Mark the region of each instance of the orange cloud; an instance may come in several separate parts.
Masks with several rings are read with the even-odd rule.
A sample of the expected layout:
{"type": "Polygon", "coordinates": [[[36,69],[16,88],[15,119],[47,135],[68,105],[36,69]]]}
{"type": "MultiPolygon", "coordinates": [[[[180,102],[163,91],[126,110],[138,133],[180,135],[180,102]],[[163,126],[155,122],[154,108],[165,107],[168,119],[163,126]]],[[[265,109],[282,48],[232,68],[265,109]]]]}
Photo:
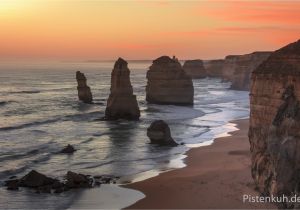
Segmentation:
{"type": "Polygon", "coordinates": [[[278,46],[285,44],[283,43],[288,43],[294,40],[298,40],[300,37],[299,29],[293,28],[272,27],[222,27],[224,28],[219,28],[215,29],[218,33],[227,34],[237,34],[242,37],[246,35],[259,36],[266,42],[268,42],[278,46]]]}
{"type": "Polygon", "coordinates": [[[299,26],[300,14],[300,2],[298,1],[245,1],[231,1],[225,3],[223,7],[215,8],[214,14],[210,12],[212,11],[207,11],[205,15],[226,21],[236,22],[251,23],[261,24],[263,23],[272,24],[276,24],[295,25],[299,26]]]}

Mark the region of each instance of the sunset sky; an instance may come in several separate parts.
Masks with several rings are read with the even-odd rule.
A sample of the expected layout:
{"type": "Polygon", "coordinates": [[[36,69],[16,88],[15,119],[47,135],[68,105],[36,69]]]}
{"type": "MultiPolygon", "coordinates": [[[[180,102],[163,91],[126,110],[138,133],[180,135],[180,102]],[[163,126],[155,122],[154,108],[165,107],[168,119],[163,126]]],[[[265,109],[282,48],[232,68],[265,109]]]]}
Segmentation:
{"type": "Polygon", "coordinates": [[[197,58],[208,59],[221,58],[229,54],[243,54],[261,50],[275,50],[300,38],[300,1],[180,1],[146,1],[142,0],[122,1],[62,0],[0,0],[0,58],[46,58],[69,59],[96,59],[101,60],[114,59],[121,56],[127,59],[152,59],[164,54],[175,55],[180,59],[197,58]]]}

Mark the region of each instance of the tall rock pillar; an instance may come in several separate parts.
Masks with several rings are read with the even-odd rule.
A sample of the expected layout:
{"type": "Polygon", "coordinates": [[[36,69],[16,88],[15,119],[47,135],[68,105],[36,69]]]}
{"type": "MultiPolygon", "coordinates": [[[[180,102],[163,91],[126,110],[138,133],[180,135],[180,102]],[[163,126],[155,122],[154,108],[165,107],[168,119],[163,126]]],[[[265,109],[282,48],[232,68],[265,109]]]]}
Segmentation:
{"type": "Polygon", "coordinates": [[[105,119],[108,120],[126,119],[129,120],[138,120],[140,116],[140,112],[137,101],[135,95],[133,95],[133,91],[130,80],[130,70],[128,69],[127,62],[120,57],[115,63],[114,68],[111,74],[111,86],[110,90],[111,92],[107,101],[107,106],[105,112],[105,119]]]}

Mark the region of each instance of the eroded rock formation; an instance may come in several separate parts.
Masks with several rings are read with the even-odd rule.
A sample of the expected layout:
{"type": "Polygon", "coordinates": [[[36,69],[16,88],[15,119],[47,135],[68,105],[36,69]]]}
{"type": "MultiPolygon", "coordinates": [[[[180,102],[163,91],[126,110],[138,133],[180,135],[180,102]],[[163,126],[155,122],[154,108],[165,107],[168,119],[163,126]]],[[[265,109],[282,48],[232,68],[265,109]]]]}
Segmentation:
{"type": "Polygon", "coordinates": [[[12,177],[11,179],[5,181],[3,185],[7,187],[7,190],[19,190],[19,188],[28,188],[32,189],[37,193],[62,193],[62,192],[77,188],[90,188],[95,186],[99,186],[102,184],[115,184],[120,177],[105,175],[101,176],[97,176],[91,177],[93,176],[81,174],[70,171],[68,171],[63,180],[59,179],[54,179],[38,172],[34,170],[30,171],[30,172],[20,179],[16,177],[12,177]]]}
{"type": "MultiPolygon", "coordinates": [[[[252,175],[259,190],[262,194],[279,196],[281,195],[292,196],[294,193],[299,195],[300,187],[300,106],[300,40],[276,51],[253,72],[251,80],[250,107],[250,119],[249,138],[251,147],[252,159],[252,175]]],[[[290,207],[299,208],[299,206],[289,203],[282,203],[281,207],[290,207]]]]}
{"type": "Polygon", "coordinates": [[[150,126],[147,130],[147,135],[150,139],[153,144],[165,145],[172,146],[176,146],[178,145],[171,136],[170,128],[169,127],[167,123],[162,120],[157,120],[153,122],[152,122],[150,126]]]}
{"type": "Polygon", "coordinates": [[[224,59],[219,59],[215,60],[209,60],[204,62],[204,67],[206,71],[208,77],[217,77],[221,78],[223,74],[222,71],[224,63],[224,59]]]}
{"type": "Polygon", "coordinates": [[[140,112],[137,101],[135,95],[133,95],[133,91],[130,80],[130,71],[127,66],[127,62],[120,57],[115,63],[114,68],[111,74],[111,85],[110,94],[107,102],[107,106],[105,112],[105,119],[108,120],[126,119],[127,120],[138,120],[140,116],[140,112]]]}
{"type": "Polygon", "coordinates": [[[202,60],[198,59],[196,60],[189,60],[185,61],[184,65],[183,66],[184,71],[193,79],[205,78],[207,75],[207,73],[204,67],[203,62],[202,60]]]}
{"type": "Polygon", "coordinates": [[[236,55],[227,56],[225,59],[224,65],[222,70],[223,74],[223,79],[230,81],[231,81],[231,89],[238,90],[249,90],[250,86],[250,76],[253,70],[255,69],[264,61],[270,56],[271,52],[255,52],[253,53],[244,55],[240,55],[236,56],[236,55]]]}
{"type": "Polygon", "coordinates": [[[34,170],[32,170],[22,178],[21,177],[20,184],[21,186],[26,187],[33,187],[31,188],[38,187],[47,185],[51,185],[54,184],[57,180],[54,179],[46,176],[34,170]]]}
{"type": "Polygon", "coordinates": [[[184,71],[181,65],[176,58],[171,59],[170,57],[166,56],[162,56],[153,61],[153,63],[147,73],[147,78],[148,80],[146,88],[146,99],[149,103],[162,104],[187,105],[192,105],[193,103],[194,93],[193,84],[191,79],[184,71]]]}
{"type": "Polygon", "coordinates": [[[93,99],[91,91],[89,86],[87,86],[87,80],[84,74],[79,71],[77,71],[76,74],[76,79],[78,84],[77,88],[78,92],[78,96],[79,100],[85,103],[92,103],[93,99]]]}
{"type": "Polygon", "coordinates": [[[88,188],[93,186],[93,179],[89,176],[81,174],[76,173],[71,171],[68,171],[66,175],[66,186],[71,189],[74,188],[88,188]]]}

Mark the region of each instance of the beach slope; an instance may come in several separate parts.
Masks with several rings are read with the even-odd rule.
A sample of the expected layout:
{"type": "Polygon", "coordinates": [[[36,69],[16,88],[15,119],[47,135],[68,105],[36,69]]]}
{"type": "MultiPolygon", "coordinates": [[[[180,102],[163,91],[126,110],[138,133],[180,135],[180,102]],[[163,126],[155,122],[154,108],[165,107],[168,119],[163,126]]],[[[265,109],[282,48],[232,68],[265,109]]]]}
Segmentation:
{"type": "Polygon", "coordinates": [[[254,189],[254,184],[251,175],[250,164],[251,164],[249,147],[249,143],[247,135],[249,123],[248,120],[240,120],[234,122],[240,130],[231,133],[232,136],[216,139],[212,145],[190,150],[187,154],[186,162],[187,166],[184,168],[160,174],[159,176],[143,181],[127,185],[127,187],[141,191],[147,196],[133,205],[128,207],[128,209],[206,209],[210,208],[233,209],[250,209],[277,208],[269,203],[255,203],[243,202],[243,194],[253,196],[260,195],[254,189]]]}

